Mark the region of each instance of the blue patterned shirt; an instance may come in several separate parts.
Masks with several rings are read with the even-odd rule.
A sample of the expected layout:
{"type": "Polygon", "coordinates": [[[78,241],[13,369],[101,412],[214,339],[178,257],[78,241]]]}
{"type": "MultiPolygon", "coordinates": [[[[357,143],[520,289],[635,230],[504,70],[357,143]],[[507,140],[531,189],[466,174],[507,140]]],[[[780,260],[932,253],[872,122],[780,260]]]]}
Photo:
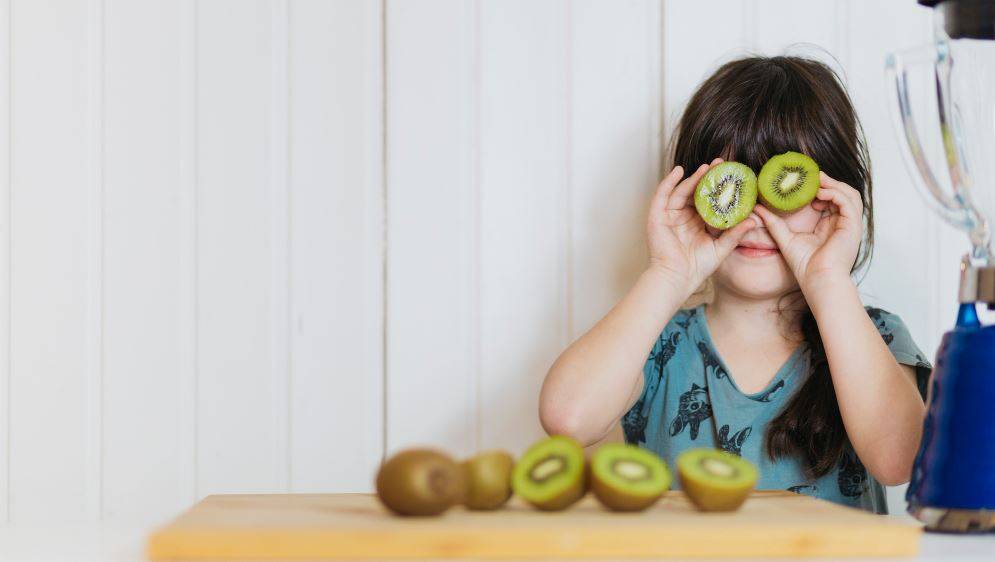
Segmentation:
{"type": "MultiPolygon", "coordinates": [[[[754,463],[759,469],[758,489],[783,489],[879,513],[887,513],[883,487],[869,475],[850,444],[837,468],[814,480],[807,479],[799,460],[792,458],[770,459],[764,450],[764,437],[768,425],[782,410],[810,373],[810,351],[804,342],[797,348],[762,391],[752,394],[740,391],[717,352],[705,321],[703,306],[692,309],[680,310],[667,325],[654,346],[643,369],[644,385],[641,396],[622,420],[626,441],[656,452],[672,467],[679,452],[692,447],[715,447],[740,455],[754,463]]],[[[915,367],[920,394],[924,396],[931,367],[913,340],[905,325],[897,316],[876,308],[866,309],[898,363],[915,367]]]]}

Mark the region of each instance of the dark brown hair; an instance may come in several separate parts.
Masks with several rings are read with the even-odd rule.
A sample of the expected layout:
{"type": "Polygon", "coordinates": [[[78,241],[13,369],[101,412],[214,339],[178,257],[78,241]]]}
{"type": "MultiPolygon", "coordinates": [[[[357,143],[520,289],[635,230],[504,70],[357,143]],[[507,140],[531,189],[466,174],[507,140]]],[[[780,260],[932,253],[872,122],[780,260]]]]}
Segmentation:
{"type": "MultiPolygon", "coordinates": [[[[840,77],[824,63],[800,57],[777,56],[744,58],[724,64],[701,85],[691,98],[679,122],[672,140],[674,164],[689,172],[719,156],[745,164],[757,172],[771,156],[790,150],[804,153],[813,158],[828,175],[853,187],[861,193],[864,208],[865,236],[852,271],[864,266],[870,259],[873,243],[872,187],[869,157],[861,125],[840,77]]],[[[804,305],[797,312],[801,336],[810,349],[811,372],[802,386],[768,427],[765,440],[767,453],[772,459],[791,455],[801,461],[809,477],[816,478],[829,472],[840,460],[847,445],[847,439],[822,343],[814,317],[802,299],[795,299],[804,305]]]]}

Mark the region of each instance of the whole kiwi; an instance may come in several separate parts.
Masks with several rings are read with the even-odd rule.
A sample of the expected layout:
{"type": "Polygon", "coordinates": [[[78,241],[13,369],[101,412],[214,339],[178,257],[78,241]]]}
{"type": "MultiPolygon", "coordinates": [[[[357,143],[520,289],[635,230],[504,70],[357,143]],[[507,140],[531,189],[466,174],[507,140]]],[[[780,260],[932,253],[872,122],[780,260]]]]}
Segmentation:
{"type": "Polygon", "coordinates": [[[504,505],[512,495],[511,482],[511,474],[515,459],[508,452],[501,450],[494,450],[480,453],[464,461],[461,465],[463,470],[466,487],[463,502],[466,507],[473,510],[492,510],[497,509],[504,505]]]}
{"type": "Polygon", "coordinates": [[[464,490],[464,480],[462,468],[454,460],[444,453],[429,449],[410,449],[399,452],[382,464],[376,479],[376,488],[379,499],[388,509],[400,515],[426,516],[441,514],[462,499],[464,490]]]}

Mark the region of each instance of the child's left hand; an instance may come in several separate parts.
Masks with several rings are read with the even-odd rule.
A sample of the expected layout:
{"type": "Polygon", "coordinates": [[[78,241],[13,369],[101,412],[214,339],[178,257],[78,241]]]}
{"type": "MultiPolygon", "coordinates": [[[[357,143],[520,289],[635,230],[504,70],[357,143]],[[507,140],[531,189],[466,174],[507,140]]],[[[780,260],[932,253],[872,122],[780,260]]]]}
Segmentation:
{"type": "Polygon", "coordinates": [[[851,269],[856,259],[862,237],[863,204],[859,191],[820,172],[821,187],[811,205],[823,214],[813,232],[793,232],[783,219],[759,203],[754,210],[763,220],[770,235],[778,246],[783,257],[794,274],[803,292],[815,281],[826,278],[838,279],[850,277],[851,269]]]}

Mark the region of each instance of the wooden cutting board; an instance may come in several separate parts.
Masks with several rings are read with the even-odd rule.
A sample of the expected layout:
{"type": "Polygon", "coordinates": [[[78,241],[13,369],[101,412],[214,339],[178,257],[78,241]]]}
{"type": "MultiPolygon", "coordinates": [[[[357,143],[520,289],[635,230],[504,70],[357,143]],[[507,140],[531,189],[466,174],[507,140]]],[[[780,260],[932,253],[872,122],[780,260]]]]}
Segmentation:
{"type": "Polygon", "coordinates": [[[149,538],[148,555],[153,559],[301,559],[499,558],[786,557],[912,556],[917,553],[921,527],[913,523],[875,515],[787,492],[757,492],[735,513],[702,513],[695,510],[682,493],[674,491],[644,513],[626,514],[606,512],[591,496],[566,511],[557,513],[540,512],[514,500],[504,509],[493,512],[470,512],[458,507],[437,518],[406,518],[389,515],[373,496],[363,494],[221,495],[208,497],[149,538]]]}

